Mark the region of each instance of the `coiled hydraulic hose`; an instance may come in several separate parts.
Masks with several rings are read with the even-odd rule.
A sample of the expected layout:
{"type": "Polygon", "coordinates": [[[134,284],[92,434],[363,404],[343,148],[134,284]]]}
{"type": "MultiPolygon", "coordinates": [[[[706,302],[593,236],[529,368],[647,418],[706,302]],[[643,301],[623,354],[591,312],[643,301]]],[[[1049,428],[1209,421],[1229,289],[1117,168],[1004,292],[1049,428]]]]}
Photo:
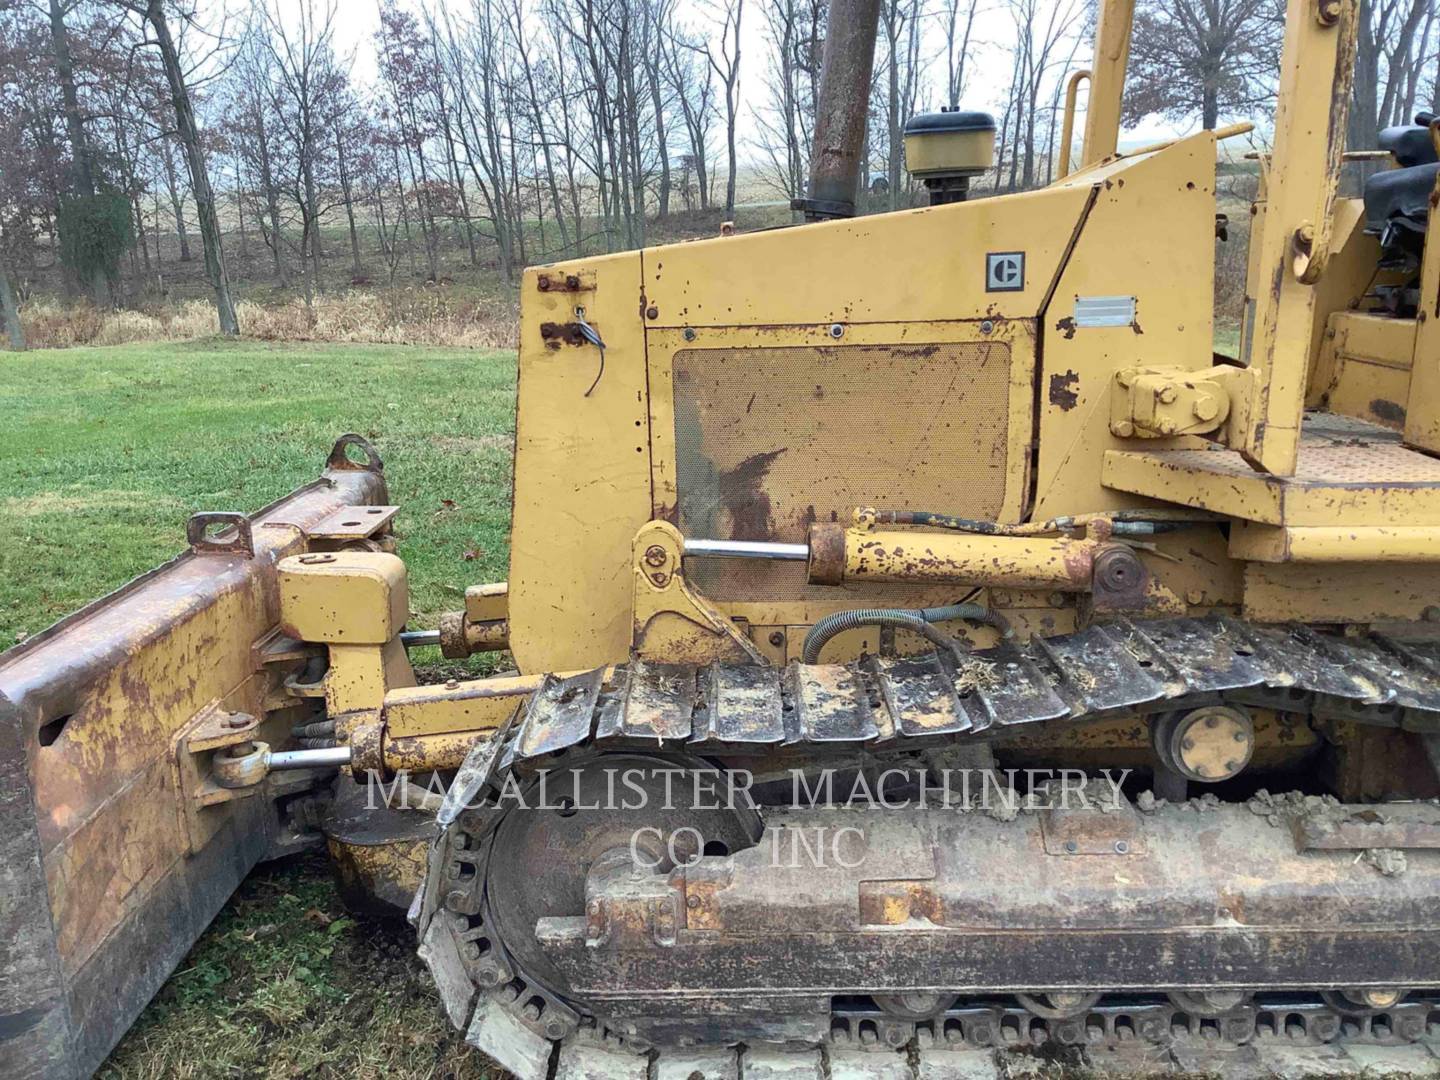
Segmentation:
{"type": "Polygon", "coordinates": [[[300,747],[304,749],[320,749],[336,747],[336,724],[333,718],[319,721],[292,726],[292,734],[298,741],[300,747]]]}
{"type": "Polygon", "coordinates": [[[823,617],[814,624],[804,639],[802,653],[804,663],[816,663],[823,647],[839,633],[863,626],[886,626],[909,630],[919,634],[941,649],[953,653],[961,647],[961,643],[930,624],[961,619],[995,627],[1006,639],[1014,635],[1006,619],[977,604],[959,603],[940,607],[920,609],[883,608],[879,609],[859,609],[839,612],[823,617]]]}

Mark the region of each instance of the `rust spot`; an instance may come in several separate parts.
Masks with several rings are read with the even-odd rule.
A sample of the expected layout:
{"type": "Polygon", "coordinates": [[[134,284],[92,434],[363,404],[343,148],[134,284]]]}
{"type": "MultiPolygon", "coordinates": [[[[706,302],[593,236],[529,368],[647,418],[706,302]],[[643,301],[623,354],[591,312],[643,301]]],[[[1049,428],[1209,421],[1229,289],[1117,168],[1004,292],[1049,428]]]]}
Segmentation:
{"type": "Polygon", "coordinates": [[[762,486],[772,465],[788,449],[783,447],[773,451],[758,453],[745,458],[733,468],[718,475],[719,498],[731,519],[731,537],[737,539],[769,539],[774,529],[769,497],[762,486]]]}
{"type": "Polygon", "coordinates": [[[1130,325],[1133,332],[1138,335],[1143,335],[1143,331],[1137,317],[1130,325]]]}
{"type": "Polygon", "coordinates": [[[1078,403],[1078,374],[1072,370],[1068,370],[1064,373],[1051,374],[1048,395],[1050,403],[1067,412],[1075,408],[1078,403]]]}
{"type": "Polygon", "coordinates": [[[1371,401],[1368,407],[1370,412],[1380,420],[1396,424],[1404,424],[1407,415],[1405,407],[1389,400],[1377,398],[1371,401]]]}
{"type": "Polygon", "coordinates": [[[1076,326],[1073,317],[1067,316],[1060,319],[1056,324],[1056,330],[1062,332],[1064,337],[1068,340],[1074,338],[1076,331],[1076,326]]]}
{"type": "Polygon", "coordinates": [[[931,344],[922,347],[906,348],[900,348],[894,349],[892,355],[896,358],[918,359],[930,357],[939,350],[939,344],[931,344]]]}
{"type": "Polygon", "coordinates": [[[541,336],[549,348],[557,348],[560,343],[577,346],[586,345],[586,340],[581,331],[578,323],[562,323],[546,322],[541,324],[540,329],[541,336]]]}

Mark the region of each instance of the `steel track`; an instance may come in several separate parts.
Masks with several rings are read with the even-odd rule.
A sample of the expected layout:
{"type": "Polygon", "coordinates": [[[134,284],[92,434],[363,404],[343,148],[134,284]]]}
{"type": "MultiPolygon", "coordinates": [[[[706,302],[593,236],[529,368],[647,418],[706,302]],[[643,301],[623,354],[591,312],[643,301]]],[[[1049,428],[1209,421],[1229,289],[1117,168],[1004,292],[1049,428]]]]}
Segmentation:
{"type": "MultiPolygon", "coordinates": [[[[774,669],[632,663],[607,682],[603,670],[568,679],[548,678],[522,717],[467,758],[438,817],[443,830],[412,914],[452,1019],[473,1043],[526,1080],[551,1076],[661,1078],[688,1064],[675,1080],[738,1075],[736,1051],[703,1051],[687,1046],[653,1047],[612,1028],[519,970],[488,917],[484,884],[490,842],[504,811],[483,803],[507,779],[582,748],[696,752],[802,744],[825,750],[905,748],[996,738],[1001,728],[1118,714],[1154,714],[1220,699],[1425,733],[1440,731],[1440,643],[1380,636],[1339,637],[1304,627],[1253,627],[1225,617],[1112,623],[1018,648],[1004,647],[952,662],[932,656],[774,669]]],[[[1390,1048],[1417,1065],[1440,1043],[1440,998],[1419,997],[1360,1019],[1341,1016],[1316,995],[1263,995],[1217,1019],[1189,1016],[1158,995],[1105,997],[1082,1017],[1052,1021],[995,1000],[967,1002],[932,1020],[914,1024],[867,1008],[834,1008],[829,1038],[819,1047],[746,1050],[746,1077],[779,1080],[871,1075],[888,1080],[919,1080],[959,1070],[982,1076],[981,1057],[1042,1046],[1168,1057],[1183,1065],[1223,1064],[1243,1048],[1265,1057],[1265,1047],[1303,1056],[1342,1047],[1390,1048]]]]}

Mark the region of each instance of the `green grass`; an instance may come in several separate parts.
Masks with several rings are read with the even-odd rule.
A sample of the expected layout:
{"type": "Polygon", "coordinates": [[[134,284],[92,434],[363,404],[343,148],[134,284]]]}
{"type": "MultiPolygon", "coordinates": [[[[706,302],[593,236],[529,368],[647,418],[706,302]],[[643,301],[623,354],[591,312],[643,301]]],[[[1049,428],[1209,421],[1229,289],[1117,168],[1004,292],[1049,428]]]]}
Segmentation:
{"type": "Polygon", "coordinates": [[[453,1032],[414,949],[413,932],[402,923],[381,921],[345,912],[330,884],[323,854],[263,866],[249,877],[96,1075],[106,1079],[247,1077],[404,1078],[449,1077],[460,1080],[498,1077],[498,1069],[453,1032]]]}
{"type": "MultiPolygon", "coordinates": [[[[0,354],[0,620],[0,648],[120,584],[183,548],[186,515],[200,509],[253,510],[317,476],[336,435],[355,430],[374,442],[385,460],[391,500],[403,506],[395,524],[410,575],[412,626],[433,626],[439,611],[460,607],[466,583],[503,579],[506,571],[515,365],[512,353],[384,347],[205,342],[0,354]]],[[[332,887],[325,859],[317,855],[261,868],[244,884],[100,1071],[109,1077],[482,1077],[495,1069],[451,1030],[415,951],[410,928],[345,914],[332,887]]]]}
{"type": "Polygon", "coordinates": [[[0,357],[0,577],[0,646],[8,645],[169,557],[184,546],[185,518],[197,510],[254,510],[317,476],[336,435],[355,430],[373,441],[385,460],[391,500],[403,507],[395,525],[410,573],[412,626],[431,627],[440,612],[462,606],[464,585],[506,577],[515,364],[513,354],[356,345],[273,345],[209,341],[9,354],[0,357]]]}

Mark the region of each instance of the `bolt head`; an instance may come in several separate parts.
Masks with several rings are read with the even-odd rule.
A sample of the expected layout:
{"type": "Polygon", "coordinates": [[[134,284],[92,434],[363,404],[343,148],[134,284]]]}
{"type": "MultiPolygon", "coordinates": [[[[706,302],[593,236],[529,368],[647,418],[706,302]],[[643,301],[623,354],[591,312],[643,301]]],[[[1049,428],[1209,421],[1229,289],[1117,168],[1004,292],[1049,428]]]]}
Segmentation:
{"type": "Polygon", "coordinates": [[[1121,420],[1112,425],[1112,433],[1118,437],[1127,438],[1133,436],[1135,430],[1133,423],[1127,420],[1121,420]]]}
{"type": "Polygon", "coordinates": [[[776,630],[771,633],[768,637],[769,644],[774,647],[778,648],[784,646],[786,638],[783,632],[776,630]]]}
{"type": "Polygon", "coordinates": [[[845,332],[844,326],[838,323],[830,325],[829,334],[832,338],[837,339],[843,336],[845,332]]]}
{"type": "Polygon", "coordinates": [[[1172,385],[1166,385],[1159,390],[1158,397],[1159,401],[1164,404],[1171,404],[1177,399],[1177,389],[1172,385]]]}
{"type": "Polygon", "coordinates": [[[648,307],[645,314],[648,319],[653,320],[658,318],[659,313],[658,308],[652,305],[653,306],[648,307]]]}

